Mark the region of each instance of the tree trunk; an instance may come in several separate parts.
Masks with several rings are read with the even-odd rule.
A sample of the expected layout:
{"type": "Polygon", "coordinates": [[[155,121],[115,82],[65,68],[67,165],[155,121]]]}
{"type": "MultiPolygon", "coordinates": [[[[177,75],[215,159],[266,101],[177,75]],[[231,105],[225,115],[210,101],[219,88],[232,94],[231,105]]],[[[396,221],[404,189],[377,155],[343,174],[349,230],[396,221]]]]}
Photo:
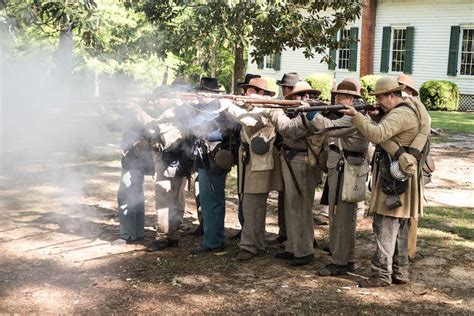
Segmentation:
{"type": "Polygon", "coordinates": [[[234,54],[235,59],[234,64],[232,86],[233,84],[233,93],[237,95],[237,94],[241,94],[241,89],[237,84],[243,79],[245,66],[244,61],[244,48],[242,44],[236,44],[234,54]]]}

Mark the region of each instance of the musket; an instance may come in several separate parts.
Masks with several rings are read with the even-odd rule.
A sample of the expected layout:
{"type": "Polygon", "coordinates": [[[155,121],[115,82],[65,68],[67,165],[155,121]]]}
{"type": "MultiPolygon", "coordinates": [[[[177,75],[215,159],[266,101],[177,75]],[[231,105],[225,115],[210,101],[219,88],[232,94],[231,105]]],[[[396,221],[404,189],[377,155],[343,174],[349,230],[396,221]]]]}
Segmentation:
{"type": "MultiPolygon", "coordinates": [[[[294,113],[294,114],[298,113],[313,112],[313,111],[320,112],[333,112],[341,110],[346,108],[345,106],[341,105],[325,105],[323,106],[302,106],[294,108],[291,108],[287,109],[288,114],[289,113],[294,113]]],[[[376,107],[372,105],[354,105],[356,106],[352,106],[358,111],[371,111],[375,109],[376,107]]]]}

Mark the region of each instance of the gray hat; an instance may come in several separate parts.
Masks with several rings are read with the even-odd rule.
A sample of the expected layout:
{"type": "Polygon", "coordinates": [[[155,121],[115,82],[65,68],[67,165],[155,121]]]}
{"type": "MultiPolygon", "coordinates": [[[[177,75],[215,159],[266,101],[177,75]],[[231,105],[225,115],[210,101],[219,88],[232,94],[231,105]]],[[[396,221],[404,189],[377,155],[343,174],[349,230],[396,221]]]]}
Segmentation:
{"type": "Polygon", "coordinates": [[[296,72],[291,72],[289,73],[285,73],[282,78],[282,79],[277,81],[277,84],[281,86],[285,86],[294,87],[295,84],[300,81],[299,76],[296,72]]]}
{"type": "Polygon", "coordinates": [[[219,84],[217,78],[207,77],[202,77],[200,81],[200,84],[195,89],[199,91],[206,91],[217,92],[217,93],[221,92],[219,84]]]}

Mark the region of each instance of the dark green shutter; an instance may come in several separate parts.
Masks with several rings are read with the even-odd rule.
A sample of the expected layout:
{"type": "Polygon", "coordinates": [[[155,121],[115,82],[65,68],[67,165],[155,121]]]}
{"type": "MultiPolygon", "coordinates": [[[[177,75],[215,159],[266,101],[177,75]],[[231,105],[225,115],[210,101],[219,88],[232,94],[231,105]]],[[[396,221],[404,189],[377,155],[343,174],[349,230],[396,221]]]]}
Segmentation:
{"type": "Polygon", "coordinates": [[[279,71],[281,68],[281,55],[280,53],[276,53],[275,55],[274,64],[274,69],[275,71],[279,71]]]}
{"type": "Polygon", "coordinates": [[[357,63],[358,43],[358,27],[354,27],[350,29],[351,44],[350,45],[349,63],[348,70],[351,71],[357,71],[357,63]]]}
{"type": "Polygon", "coordinates": [[[257,62],[257,69],[263,69],[264,67],[264,58],[261,58],[263,59],[259,62],[257,62]]]}
{"type": "Polygon", "coordinates": [[[450,45],[449,50],[448,67],[447,74],[451,76],[456,76],[457,74],[458,59],[459,53],[459,46],[460,30],[460,26],[451,26],[450,45]]]}
{"type": "Polygon", "coordinates": [[[404,73],[407,74],[412,74],[413,55],[414,39],[414,27],[407,27],[406,30],[406,41],[405,54],[405,58],[404,73]]]}
{"type": "MultiPolygon", "coordinates": [[[[329,54],[329,55],[332,60],[328,65],[328,69],[331,70],[335,70],[336,66],[336,49],[330,49],[329,54]]],[[[336,34],[332,36],[332,41],[337,41],[337,34],[336,34]]]]}
{"type": "Polygon", "coordinates": [[[392,30],[390,26],[386,27],[383,27],[382,47],[381,56],[380,72],[385,72],[386,74],[389,70],[390,47],[391,37],[391,32],[392,30]]]}

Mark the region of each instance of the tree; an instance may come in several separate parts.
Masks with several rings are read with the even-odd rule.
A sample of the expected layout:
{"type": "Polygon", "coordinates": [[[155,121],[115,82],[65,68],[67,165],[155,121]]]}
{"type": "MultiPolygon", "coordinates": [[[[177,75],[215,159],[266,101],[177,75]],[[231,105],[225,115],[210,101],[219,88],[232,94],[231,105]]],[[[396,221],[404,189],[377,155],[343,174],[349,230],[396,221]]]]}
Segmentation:
{"type": "Polygon", "coordinates": [[[191,1],[185,0],[152,1],[146,0],[126,0],[126,4],[145,13],[148,19],[155,24],[162,37],[161,51],[170,52],[178,56],[197,56],[204,51],[207,55],[206,59],[213,63],[214,48],[229,46],[234,56],[233,80],[234,92],[237,88],[236,83],[242,79],[245,66],[245,50],[250,44],[252,48],[250,55],[254,61],[262,61],[265,55],[280,52],[287,48],[294,49],[303,48],[306,58],[314,57],[316,53],[324,55],[322,61],[329,62],[330,58],[326,52],[327,47],[333,49],[345,43],[338,43],[335,38],[338,31],[350,22],[360,17],[362,6],[362,1],[321,1],[299,0],[215,0],[211,1],[199,0],[191,1]]]}

